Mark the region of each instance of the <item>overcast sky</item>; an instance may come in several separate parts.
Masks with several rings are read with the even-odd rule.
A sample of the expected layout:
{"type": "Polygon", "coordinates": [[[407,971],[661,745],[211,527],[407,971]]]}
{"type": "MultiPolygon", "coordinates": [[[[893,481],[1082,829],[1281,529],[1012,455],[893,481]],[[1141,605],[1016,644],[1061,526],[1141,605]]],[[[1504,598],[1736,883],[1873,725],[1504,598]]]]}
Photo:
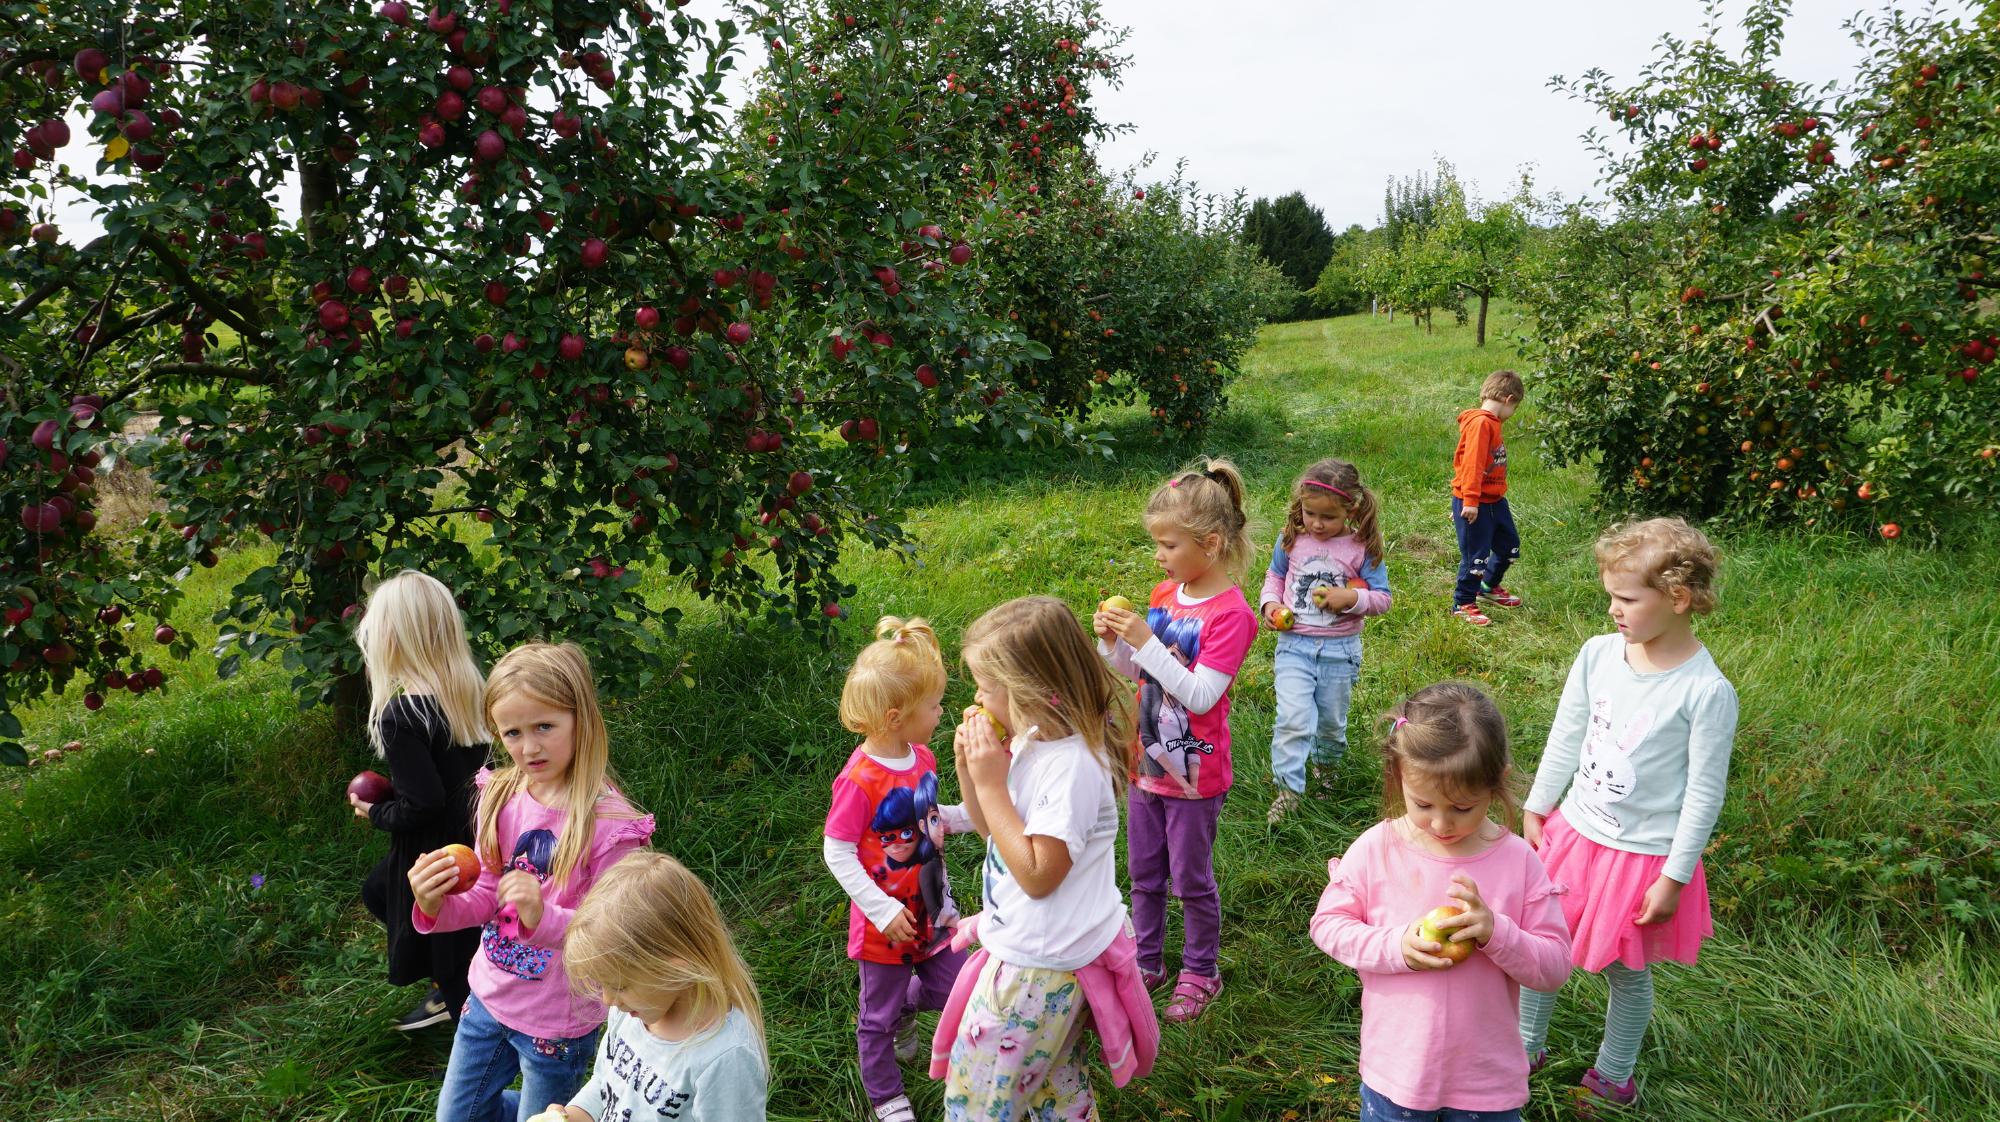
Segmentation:
{"type": "MultiPolygon", "coordinates": [[[[1386,179],[1427,169],[1442,155],[1486,198],[1509,195],[1522,165],[1532,165],[1538,193],[1555,190],[1570,198],[1591,191],[1597,168],[1577,137],[1602,119],[1598,111],[1546,86],[1551,75],[1575,76],[1602,67],[1620,86],[1634,81],[1663,33],[1692,39],[1702,27],[1703,5],[1695,0],[1546,0],[1355,3],[1346,0],[1103,0],[1106,21],[1132,28],[1125,85],[1102,96],[1103,115],[1136,126],[1102,151],[1107,166],[1129,165],[1153,150],[1159,171],[1186,157],[1192,177],[1211,190],[1247,189],[1253,198],[1302,191],[1335,229],[1379,223],[1386,179]]],[[[1862,8],[1858,0],[1795,0],[1778,71],[1810,83],[1851,77],[1862,55],[1842,25],[1862,8]]],[[[1729,43],[1742,41],[1735,28],[1745,4],[1729,3],[1729,43]]]]}
{"type": "MultiPolygon", "coordinates": [[[[1651,58],[1660,35],[1696,36],[1704,13],[1698,0],[1459,0],[1365,4],[1339,0],[1103,0],[1105,22],[1132,29],[1125,49],[1132,57],[1122,88],[1100,91],[1102,116],[1134,127],[1103,146],[1101,163],[1116,171],[1156,153],[1150,177],[1165,177],[1179,158],[1205,190],[1273,197],[1298,189],[1323,210],[1333,229],[1379,223],[1386,179],[1430,169],[1441,155],[1483,199],[1509,195],[1522,166],[1532,167],[1538,194],[1554,191],[1571,198],[1591,191],[1597,170],[1577,137],[1601,119],[1597,111],[1547,87],[1550,75],[1576,76],[1595,65],[1627,85],[1651,58]]],[[[1851,76],[1861,54],[1842,25],[1860,9],[1855,0],[1794,0],[1780,72],[1811,84],[1851,76]]],[[[81,242],[99,225],[74,198],[60,209],[65,234],[81,242]]],[[[726,0],[693,0],[688,10],[712,19],[724,12],[726,0]]],[[[751,39],[743,73],[762,61],[762,43],[751,39]]],[[[1727,40],[1741,42],[1733,27],[1745,5],[1731,2],[1727,40]]],[[[71,120],[77,137],[86,137],[80,113],[71,120]]],[[[295,215],[295,191],[279,202],[295,215]]]]}

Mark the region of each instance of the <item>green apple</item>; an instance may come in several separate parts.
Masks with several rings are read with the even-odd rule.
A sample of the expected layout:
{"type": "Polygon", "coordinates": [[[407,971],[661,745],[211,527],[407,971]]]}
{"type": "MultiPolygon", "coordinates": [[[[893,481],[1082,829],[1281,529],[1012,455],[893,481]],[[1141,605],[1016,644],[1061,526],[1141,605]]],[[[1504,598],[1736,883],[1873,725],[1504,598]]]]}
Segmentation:
{"type": "Polygon", "coordinates": [[[1457,929],[1442,929],[1439,925],[1459,916],[1463,911],[1455,905],[1447,904],[1435,908],[1426,914],[1420,922],[1418,937],[1441,945],[1443,949],[1436,954],[1457,964],[1469,958],[1475,948],[1473,940],[1453,942],[1450,937],[1457,929]]]}

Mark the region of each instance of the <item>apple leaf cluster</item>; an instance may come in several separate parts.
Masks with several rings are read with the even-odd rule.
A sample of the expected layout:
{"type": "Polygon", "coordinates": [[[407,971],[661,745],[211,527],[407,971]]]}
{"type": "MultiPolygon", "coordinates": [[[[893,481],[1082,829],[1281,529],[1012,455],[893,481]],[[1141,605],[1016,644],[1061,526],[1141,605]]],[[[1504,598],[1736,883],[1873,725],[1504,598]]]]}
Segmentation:
{"type": "Polygon", "coordinates": [[[1535,321],[1533,352],[1549,444],[1561,458],[1594,461],[1606,499],[1619,506],[1773,523],[1867,524],[1887,540],[1938,522],[1953,510],[1990,510],[2000,499],[1992,362],[2000,350],[1991,261],[2000,227],[2000,12],[1986,4],[1971,22],[1893,12],[1855,24],[1867,58],[1843,89],[1808,89],[1776,72],[1787,7],[1761,0],[1745,16],[1741,49],[1723,48],[1714,6],[1707,35],[1689,42],[1667,38],[1639,84],[1622,88],[1597,71],[1558,85],[1610,117],[1610,131],[1587,138],[1600,155],[1612,208],[1567,207],[1530,270],[1524,296],[1535,321]]]}

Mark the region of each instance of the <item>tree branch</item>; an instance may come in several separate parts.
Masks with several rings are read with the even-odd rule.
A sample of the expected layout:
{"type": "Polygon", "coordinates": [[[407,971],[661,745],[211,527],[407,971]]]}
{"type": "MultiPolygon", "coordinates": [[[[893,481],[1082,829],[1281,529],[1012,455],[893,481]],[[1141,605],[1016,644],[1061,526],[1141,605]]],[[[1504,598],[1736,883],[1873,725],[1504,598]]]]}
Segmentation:
{"type": "Polygon", "coordinates": [[[139,242],[153,252],[177,283],[188,293],[190,298],[218,319],[226,323],[246,339],[261,344],[268,342],[261,329],[261,316],[249,319],[230,303],[195,280],[186,267],[165,241],[151,231],[141,231],[138,235],[139,242]]]}
{"type": "Polygon", "coordinates": [[[240,382],[250,385],[268,385],[276,382],[276,375],[271,371],[245,367],[206,363],[168,363],[152,366],[147,374],[158,377],[183,377],[216,378],[240,382]]]}

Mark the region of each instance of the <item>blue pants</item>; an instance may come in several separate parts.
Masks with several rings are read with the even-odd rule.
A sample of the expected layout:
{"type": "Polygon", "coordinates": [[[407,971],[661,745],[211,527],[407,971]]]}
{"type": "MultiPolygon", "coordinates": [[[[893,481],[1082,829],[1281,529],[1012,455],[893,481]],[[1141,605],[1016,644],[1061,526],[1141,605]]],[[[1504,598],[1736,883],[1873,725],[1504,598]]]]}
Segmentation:
{"type": "Polygon", "coordinates": [[[505,1027],[493,1017],[474,994],[468,999],[456,1031],[437,1108],[437,1122],[524,1122],[553,1103],[567,1103],[587,1080],[601,1028],[579,1038],[559,1039],[537,1038],[505,1027]],[[522,1084],[520,1092],[505,1090],[519,1073],[522,1084]]]}
{"type": "Polygon", "coordinates": [[[1314,765],[1336,767],[1347,747],[1346,729],[1352,693],[1362,660],[1360,634],[1330,638],[1302,636],[1294,632],[1281,632],[1277,635],[1274,674],[1276,709],[1271,748],[1272,770],[1277,782],[1295,792],[1305,791],[1308,753],[1314,765]]]}
{"type": "Polygon", "coordinates": [[[1454,608],[1475,603],[1482,588],[1498,587],[1509,567],[1519,558],[1520,540],[1507,500],[1503,498],[1479,505],[1477,519],[1468,523],[1462,516],[1462,500],[1454,496],[1452,503],[1453,520],[1461,556],[1454,595],[1454,608]]]}
{"type": "Polygon", "coordinates": [[[1360,1114],[1361,1122],[1475,1122],[1520,1122],[1521,1116],[1519,1109],[1496,1111],[1469,1111],[1450,1108],[1435,1110],[1406,1109],[1375,1092],[1364,1083],[1361,1088],[1362,1107],[1360,1114]]]}

